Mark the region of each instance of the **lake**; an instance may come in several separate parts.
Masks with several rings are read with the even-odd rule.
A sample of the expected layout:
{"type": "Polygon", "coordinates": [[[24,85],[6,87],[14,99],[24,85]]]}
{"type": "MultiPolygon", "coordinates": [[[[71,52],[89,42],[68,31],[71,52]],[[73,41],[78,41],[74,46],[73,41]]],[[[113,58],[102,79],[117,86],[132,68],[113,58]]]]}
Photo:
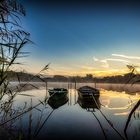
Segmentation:
{"type": "MultiPolygon", "coordinates": [[[[96,98],[96,102],[85,102],[79,99],[77,91],[75,88],[74,83],[73,85],[69,85],[68,96],[67,100],[61,102],[54,105],[48,104],[47,100],[50,96],[44,87],[37,89],[28,90],[20,92],[20,95],[17,95],[12,104],[12,108],[17,113],[10,115],[6,115],[5,120],[10,119],[23,111],[28,111],[11,121],[7,122],[4,126],[8,127],[16,133],[20,133],[28,139],[32,139],[63,140],[61,139],[70,140],[77,140],[77,139],[81,140],[106,139],[119,139],[140,140],[140,106],[132,116],[131,120],[127,128],[126,133],[124,133],[124,130],[129,113],[140,98],[140,93],[133,93],[133,95],[122,92],[100,89],[100,97],[96,98]],[[29,107],[33,107],[31,110],[28,110],[29,107]],[[46,98],[46,103],[42,101],[46,98]]],[[[53,84],[48,84],[48,89],[55,87],[68,87],[68,84],[61,83],[57,83],[53,84]]],[[[1,113],[1,117],[2,117],[4,113],[1,113]]],[[[81,85],[86,85],[85,83],[81,85]]],[[[4,120],[0,122],[4,122],[4,120]]]]}

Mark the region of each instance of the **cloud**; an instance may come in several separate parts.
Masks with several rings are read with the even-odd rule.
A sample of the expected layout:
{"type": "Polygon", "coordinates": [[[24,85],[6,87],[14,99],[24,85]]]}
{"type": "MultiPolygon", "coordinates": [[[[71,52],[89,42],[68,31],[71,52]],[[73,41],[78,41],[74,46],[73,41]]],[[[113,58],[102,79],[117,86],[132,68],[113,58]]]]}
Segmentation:
{"type": "Polygon", "coordinates": [[[93,57],[94,62],[95,61],[99,61],[100,60],[95,57],[93,57]]]}
{"type": "MultiPolygon", "coordinates": [[[[122,59],[112,58],[108,58],[100,60],[100,59],[93,57],[94,63],[95,61],[97,65],[100,65],[100,67],[107,68],[111,67],[110,66],[109,61],[121,62],[125,64],[129,64],[130,62],[130,61],[122,59]]],[[[114,55],[113,53],[112,55],[114,55]]]]}
{"type": "Polygon", "coordinates": [[[100,60],[100,62],[105,63],[107,63],[107,60],[105,58],[104,60],[100,60]]]}
{"type": "Polygon", "coordinates": [[[100,60],[100,62],[104,64],[100,65],[105,68],[109,68],[110,66],[109,61],[121,62],[125,64],[128,64],[129,62],[129,61],[121,59],[108,58],[106,59],[100,60]]]}
{"type": "Polygon", "coordinates": [[[104,68],[109,68],[109,63],[107,61],[106,63],[104,63],[100,66],[104,68]]]}
{"type": "Polygon", "coordinates": [[[130,56],[119,54],[112,54],[112,56],[123,57],[121,58],[132,59],[139,59],[140,61],[140,57],[138,56],[130,56]]]}
{"type": "Polygon", "coordinates": [[[95,61],[97,65],[98,63],[101,67],[105,68],[109,68],[109,64],[108,64],[107,60],[100,60],[97,58],[93,57],[94,63],[95,61]]]}
{"type": "Polygon", "coordinates": [[[105,61],[113,61],[120,62],[129,63],[130,61],[122,59],[119,59],[109,58],[107,59],[102,60],[105,61]]]}

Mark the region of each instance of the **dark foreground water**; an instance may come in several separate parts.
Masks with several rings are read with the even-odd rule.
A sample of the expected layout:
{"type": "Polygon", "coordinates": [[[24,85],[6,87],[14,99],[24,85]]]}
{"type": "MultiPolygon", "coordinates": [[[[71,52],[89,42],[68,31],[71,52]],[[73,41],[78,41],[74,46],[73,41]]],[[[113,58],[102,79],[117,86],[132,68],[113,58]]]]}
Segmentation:
{"type": "Polygon", "coordinates": [[[19,134],[19,133],[28,139],[33,139],[60,140],[64,139],[65,140],[82,140],[111,139],[109,140],[115,139],[119,139],[140,140],[140,112],[138,108],[133,115],[126,131],[124,134],[124,130],[126,123],[126,121],[131,110],[136,103],[140,99],[140,95],[136,93],[136,94],[131,95],[124,92],[107,91],[102,89],[100,92],[100,97],[96,98],[96,102],[84,102],[78,98],[77,90],[73,89],[69,89],[68,99],[64,100],[57,104],[50,105],[44,102],[42,102],[46,96],[49,97],[49,96],[45,89],[25,91],[22,92],[16,97],[12,106],[13,109],[21,111],[31,106],[33,106],[40,104],[30,111],[21,116],[20,116],[13,121],[6,124],[19,134]],[[33,95],[31,96],[24,96],[24,94],[33,95]]]}

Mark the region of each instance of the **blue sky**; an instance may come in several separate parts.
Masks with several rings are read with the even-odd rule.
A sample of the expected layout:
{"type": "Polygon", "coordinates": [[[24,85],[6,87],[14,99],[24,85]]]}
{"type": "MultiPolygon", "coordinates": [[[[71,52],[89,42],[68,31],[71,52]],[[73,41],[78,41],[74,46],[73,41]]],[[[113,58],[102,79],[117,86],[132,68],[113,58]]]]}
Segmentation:
{"type": "Polygon", "coordinates": [[[41,3],[35,3],[29,0],[23,2],[27,12],[27,16],[23,19],[23,27],[31,33],[31,37],[35,44],[34,46],[28,46],[25,48],[31,52],[31,56],[24,60],[26,65],[22,67],[31,72],[36,73],[42,67],[46,64],[50,62],[51,63],[50,67],[49,74],[80,75],[84,75],[88,73],[98,73],[95,75],[103,75],[102,72],[106,75],[109,71],[117,73],[116,71],[120,69],[125,68],[126,63],[122,63],[119,61],[107,60],[107,63],[105,67],[99,62],[105,59],[129,59],[130,63],[138,64],[138,59],[123,58],[119,56],[114,56],[111,54],[116,54],[128,56],[139,57],[140,46],[140,21],[139,14],[140,12],[135,6],[131,7],[130,5],[126,6],[122,5],[120,7],[116,7],[112,5],[107,6],[101,5],[95,6],[85,5],[87,6],[75,4],[77,6],[59,5],[47,4],[47,2],[41,3]]]}

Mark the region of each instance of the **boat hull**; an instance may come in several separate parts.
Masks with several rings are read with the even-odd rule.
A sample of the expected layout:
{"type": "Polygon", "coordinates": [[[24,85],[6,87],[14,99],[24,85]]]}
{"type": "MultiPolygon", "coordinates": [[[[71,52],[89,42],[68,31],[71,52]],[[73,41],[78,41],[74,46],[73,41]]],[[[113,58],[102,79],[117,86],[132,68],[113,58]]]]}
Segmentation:
{"type": "Polygon", "coordinates": [[[50,99],[57,101],[61,99],[62,98],[66,97],[67,96],[67,92],[63,92],[65,93],[54,93],[50,95],[50,99]]]}
{"type": "Polygon", "coordinates": [[[63,88],[53,88],[55,89],[51,89],[48,91],[51,97],[54,93],[55,94],[59,95],[66,94],[68,93],[68,90],[63,88]]]}
{"type": "Polygon", "coordinates": [[[85,86],[80,88],[79,87],[78,92],[79,98],[84,99],[93,99],[93,97],[99,97],[100,93],[99,95],[99,90],[91,87],[85,86]]]}

